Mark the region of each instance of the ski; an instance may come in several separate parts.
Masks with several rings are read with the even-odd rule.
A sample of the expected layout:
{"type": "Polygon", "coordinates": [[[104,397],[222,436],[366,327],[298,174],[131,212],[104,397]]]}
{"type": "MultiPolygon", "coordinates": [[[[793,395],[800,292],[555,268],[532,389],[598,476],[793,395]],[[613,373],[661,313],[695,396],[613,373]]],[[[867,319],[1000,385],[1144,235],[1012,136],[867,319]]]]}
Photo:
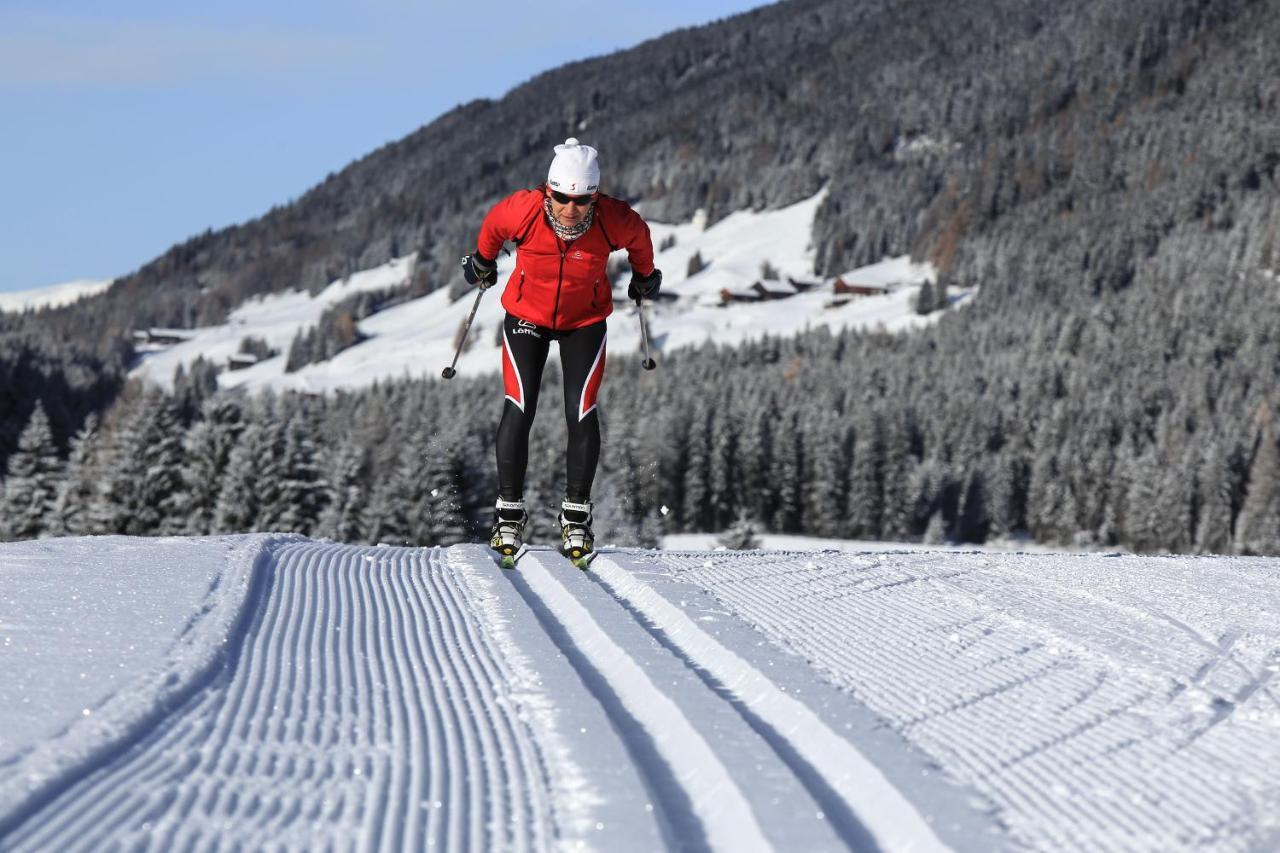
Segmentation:
{"type": "Polygon", "coordinates": [[[597,552],[592,551],[588,552],[584,552],[577,548],[573,548],[566,551],[561,552],[571,564],[580,570],[587,571],[597,555],[597,552]]]}
{"type": "Polygon", "coordinates": [[[518,549],[508,551],[498,552],[498,563],[500,568],[510,570],[515,568],[519,560],[527,553],[529,549],[527,545],[521,544],[518,549]]]}

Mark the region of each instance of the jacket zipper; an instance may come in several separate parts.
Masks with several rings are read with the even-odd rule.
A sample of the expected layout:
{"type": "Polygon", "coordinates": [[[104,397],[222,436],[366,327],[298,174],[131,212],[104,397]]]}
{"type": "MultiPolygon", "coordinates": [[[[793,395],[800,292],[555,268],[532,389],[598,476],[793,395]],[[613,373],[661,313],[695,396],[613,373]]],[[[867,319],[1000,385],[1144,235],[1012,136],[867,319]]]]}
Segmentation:
{"type": "Polygon", "coordinates": [[[518,302],[522,300],[524,282],[525,280],[525,274],[522,268],[521,273],[520,280],[517,291],[517,296],[516,301],[518,302]]]}
{"type": "Polygon", "coordinates": [[[554,330],[557,326],[558,307],[563,279],[563,272],[566,250],[565,248],[560,248],[560,262],[558,276],[556,296],[553,308],[552,321],[551,326],[554,330]]]}

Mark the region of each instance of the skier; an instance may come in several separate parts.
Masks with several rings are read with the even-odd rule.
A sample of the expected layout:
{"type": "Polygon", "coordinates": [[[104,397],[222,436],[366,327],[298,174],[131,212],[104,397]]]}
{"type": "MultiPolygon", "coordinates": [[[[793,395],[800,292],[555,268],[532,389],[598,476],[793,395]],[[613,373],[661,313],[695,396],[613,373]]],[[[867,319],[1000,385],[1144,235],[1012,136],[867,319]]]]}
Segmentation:
{"type": "Polygon", "coordinates": [[[600,171],[597,150],[571,137],[556,147],[545,184],[517,192],[498,202],[484,218],[475,252],[461,259],[466,282],[485,290],[497,283],[496,259],[506,240],[516,245],[516,263],[503,292],[503,373],[505,401],[496,441],[499,493],[490,543],[509,568],[522,544],[528,516],[523,498],[530,429],[535,415],[543,369],[553,340],[558,343],[562,366],[568,436],[566,492],[558,518],[562,535],[560,551],[581,567],[593,548],[591,488],[600,452],[599,393],[605,366],[606,319],[613,309],[611,284],[605,275],[609,253],[625,247],[633,273],[626,295],[632,300],[653,299],[659,291],[663,275],[655,267],[648,225],[625,201],[599,193],[600,171]]]}

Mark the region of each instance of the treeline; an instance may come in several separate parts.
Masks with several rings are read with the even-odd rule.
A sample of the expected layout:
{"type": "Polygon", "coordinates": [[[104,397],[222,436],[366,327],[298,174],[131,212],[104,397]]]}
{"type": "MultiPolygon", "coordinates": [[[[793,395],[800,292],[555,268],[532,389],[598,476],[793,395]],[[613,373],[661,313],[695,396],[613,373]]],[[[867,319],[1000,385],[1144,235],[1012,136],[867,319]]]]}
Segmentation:
{"type": "MultiPolygon", "coordinates": [[[[1218,236],[1187,233],[1141,267],[1131,287],[1084,316],[1045,308],[1022,315],[984,314],[980,301],[919,334],[815,332],[728,348],[709,345],[662,354],[659,371],[641,372],[634,356],[614,355],[603,394],[605,446],[595,494],[601,541],[651,545],[662,531],[719,531],[748,520],[775,532],[872,539],[977,542],[1021,532],[1047,543],[1154,551],[1280,554],[1280,451],[1270,412],[1280,403],[1280,316],[1274,271],[1260,269],[1244,241],[1227,247],[1235,265],[1205,263],[1218,236]]],[[[248,398],[214,392],[210,377],[195,369],[173,395],[133,387],[99,426],[75,439],[68,462],[60,463],[37,413],[3,483],[6,536],[115,532],[141,534],[291,530],[348,541],[444,544],[484,536],[496,491],[492,445],[503,396],[498,377],[398,383],[330,396],[270,395],[248,398]]],[[[546,411],[534,427],[528,490],[536,537],[548,538],[563,484],[564,427],[558,411],[546,411]]],[[[559,374],[551,368],[546,393],[559,395],[559,374]]]]}
{"type": "Polygon", "coordinates": [[[132,350],[127,340],[112,341],[98,349],[74,339],[66,340],[47,337],[23,315],[0,312],[0,471],[4,470],[5,461],[17,447],[20,434],[30,419],[38,402],[42,401],[51,425],[56,446],[65,453],[70,437],[91,414],[100,412],[110,405],[123,385],[132,350]]]}

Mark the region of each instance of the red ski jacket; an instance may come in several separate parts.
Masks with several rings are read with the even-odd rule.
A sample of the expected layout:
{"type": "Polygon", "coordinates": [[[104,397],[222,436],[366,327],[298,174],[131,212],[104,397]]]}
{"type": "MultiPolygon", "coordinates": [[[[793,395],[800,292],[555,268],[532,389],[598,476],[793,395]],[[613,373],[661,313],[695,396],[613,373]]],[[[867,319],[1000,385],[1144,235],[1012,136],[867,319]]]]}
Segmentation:
{"type": "Polygon", "coordinates": [[[592,224],[584,235],[567,244],[556,235],[543,210],[543,188],[520,190],[496,204],[485,217],[477,241],[477,252],[487,258],[496,258],[504,242],[511,240],[517,245],[515,269],[506,283],[501,305],[512,315],[540,326],[558,330],[571,330],[601,321],[613,311],[611,284],[606,275],[606,264],[611,250],[626,248],[632,269],[641,276],[653,272],[653,248],[647,224],[626,202],[601,194],[596,201],[592,224]]]}

